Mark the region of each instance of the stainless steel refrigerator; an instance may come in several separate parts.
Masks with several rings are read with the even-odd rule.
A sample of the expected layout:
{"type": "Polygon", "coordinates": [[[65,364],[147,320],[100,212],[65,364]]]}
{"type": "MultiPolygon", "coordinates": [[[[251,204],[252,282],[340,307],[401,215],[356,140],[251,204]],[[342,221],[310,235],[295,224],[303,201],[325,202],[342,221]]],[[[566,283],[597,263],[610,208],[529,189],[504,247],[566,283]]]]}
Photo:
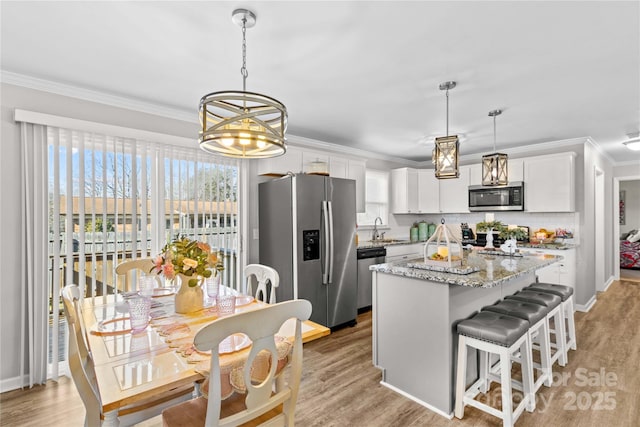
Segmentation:
{"type": "Polygon", "coordinates": [[[313,307],[311,320],[329,328],[348,323],[355,323],[357,312],[357,263],[355,237],[356,229],[355,181],[316,175],[300,175],[283,177],[259,184],[259,263],[273,267],[278,271],[280,279],[276,294],[277,302],[299,298],[309,300],[313,307]]]}

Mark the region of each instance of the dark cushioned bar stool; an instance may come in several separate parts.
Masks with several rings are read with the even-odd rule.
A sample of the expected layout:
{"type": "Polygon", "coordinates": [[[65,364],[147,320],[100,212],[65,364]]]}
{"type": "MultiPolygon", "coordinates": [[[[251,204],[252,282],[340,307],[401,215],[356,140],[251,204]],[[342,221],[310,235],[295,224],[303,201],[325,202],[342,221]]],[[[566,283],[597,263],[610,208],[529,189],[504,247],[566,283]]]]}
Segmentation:
{"type": "MultiPolygon", "coordinates": [[[[538,336],[541,364],[532,363],[534,368],[539,369],[540,373],[537,379],[534,378],[534,383],[533,387],[535,393],[544,383],[547,387],[551,386],[552,378],[552,370],[549,328],[547,316],[549,310],[546,306],[517,300],[503,300],[494,305],[485,307],[484,306],[483,311],[489,311],[520,318],[529,322],[529,328],[527,332],[530,348],[532,348],[534,337],[538,336]]],[[[481,355],[480,362],[480,377],[486,379],[484,392],[488,391],[491,381],[497,381],[494,376],[495,375],[490,368],[490,359],[481,355]]]]}
{"type": "MultiPolygon", "coordinates": [[[[555,325],[562,325],[563,320],[562,301],[559,296],[538,291],[528,290],[526,288],[514,294],[506,297],[505,300],[515,300],[537,304],[544,305],[549,311],[547,315],[547,321],[553,320],[555,325]]],[[[560,328],[556,327],[555,330],[549,329],[550,335],[554,335],[554,342],[550,343],[551,348],[557,349],[551,356],[551,363],[558,361],[560,366],[565,366],[567,358],[566,337],[565,339],[564,328],[560,328]]]]}
{"type": "Polygon", "coordinates": [[[549,283],[537,282],[532,284],[525,289],[548,293],[560,296],[562,300],[562,310],[566,319],[565,333],[567,340],[566,347],[571,349],[576,350],[577,346],[574,316],[574,291],[572,287],[563,285],[549,283]]]}
{"type": "Polygon", "coordinates": [[[459,322],[457,326],[458,338],[458,346],[456,380],[455,417],[463,419],[465,405],[469,405],[502,419],[504,426],[511,427],[525,409],[530,412],[535,411],[535,398],[533,388],[533,378],[531,352],[528,337],[529,322],[519,318],[489,311],[482,311],[471,318],[459,322]],[[475,400],[475,396],[479,393],[484,380],[480,379],[466,389],[467,347],[475,348],[479,351],[499,355],[500,379],[502,394],[502,411],[475,400]],[[519,352],[521,357],[517,359],[521,364],[523,383],[523,399],[514,410],[512,400],[511,362],[512,356],[519,352]]]}

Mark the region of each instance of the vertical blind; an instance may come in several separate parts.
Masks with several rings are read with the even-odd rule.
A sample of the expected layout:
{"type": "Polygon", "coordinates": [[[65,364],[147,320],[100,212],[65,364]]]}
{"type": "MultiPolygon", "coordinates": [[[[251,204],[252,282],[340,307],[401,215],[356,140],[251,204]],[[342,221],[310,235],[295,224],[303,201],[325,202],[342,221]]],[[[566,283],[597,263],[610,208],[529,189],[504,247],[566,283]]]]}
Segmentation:
{"type": "Polygon", "coordinates": [[[207,242],[222,254],[225,265],[223,276],[224,283],[236,287],[239,267],[236,255],[239,244],[238,216],[239,186],[239,162],[234,159],[226,159],[202,152],[196,146],[188,148],[162,143],[51,127],[47,127],[48,171],[49,271],[51,325],[50,360],[51,376],[57,377],[56,361],[64,359],[64,332],[58,325],[61,317],[59,296],[61,287],[70,284],[77,284],[87,297],[104,295],[122,291],[124,280],[116,275],[115,268],[120,262],[131,259],[152,257],[159,253],[167,241],[183,236],[207,242]]]}

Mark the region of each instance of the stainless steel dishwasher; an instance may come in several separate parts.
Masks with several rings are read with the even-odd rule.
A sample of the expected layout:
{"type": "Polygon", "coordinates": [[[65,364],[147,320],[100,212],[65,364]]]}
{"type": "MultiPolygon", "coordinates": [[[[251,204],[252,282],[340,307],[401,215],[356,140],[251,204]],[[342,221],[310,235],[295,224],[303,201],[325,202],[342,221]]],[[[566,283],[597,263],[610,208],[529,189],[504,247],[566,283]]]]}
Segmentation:
{"type": "Polygon", "coordinates": [[[369,266],[385,262],[386,250],[384,247],[373,247],[369,248],[359,248],[357,251],[358,269],[357,282],[358,286],[357,305],[359,311],[364,311],[372,306],[372,273],[369,269],[369,266]]]}

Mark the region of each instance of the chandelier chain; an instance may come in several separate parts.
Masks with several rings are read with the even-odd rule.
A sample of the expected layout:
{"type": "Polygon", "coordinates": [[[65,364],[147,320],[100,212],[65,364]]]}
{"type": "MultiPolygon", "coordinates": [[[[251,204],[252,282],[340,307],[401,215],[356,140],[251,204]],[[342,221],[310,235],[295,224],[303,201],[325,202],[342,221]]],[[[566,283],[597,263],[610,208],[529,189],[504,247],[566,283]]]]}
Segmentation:
{"type": "Polygon", "coordinates": [[[246,67],[246,25],[247,21],[246,17],[242,19],[242,64],[241,73],[243,77],[243,91],[247,92],[246,91],[246,80],[248,76],[248,71],[246,67]]]}
{"type": "Polygon", "coordinates": [[[449,90],[447,87],[446,94],[446,135],[448,138],[449,134],[449,90]]]}
{"type": "Polygon", "coordinates": [[[494,130],[493,147],[493,151],[496,152],[496,115],[493,115],[493,126],[494,130]]]}

